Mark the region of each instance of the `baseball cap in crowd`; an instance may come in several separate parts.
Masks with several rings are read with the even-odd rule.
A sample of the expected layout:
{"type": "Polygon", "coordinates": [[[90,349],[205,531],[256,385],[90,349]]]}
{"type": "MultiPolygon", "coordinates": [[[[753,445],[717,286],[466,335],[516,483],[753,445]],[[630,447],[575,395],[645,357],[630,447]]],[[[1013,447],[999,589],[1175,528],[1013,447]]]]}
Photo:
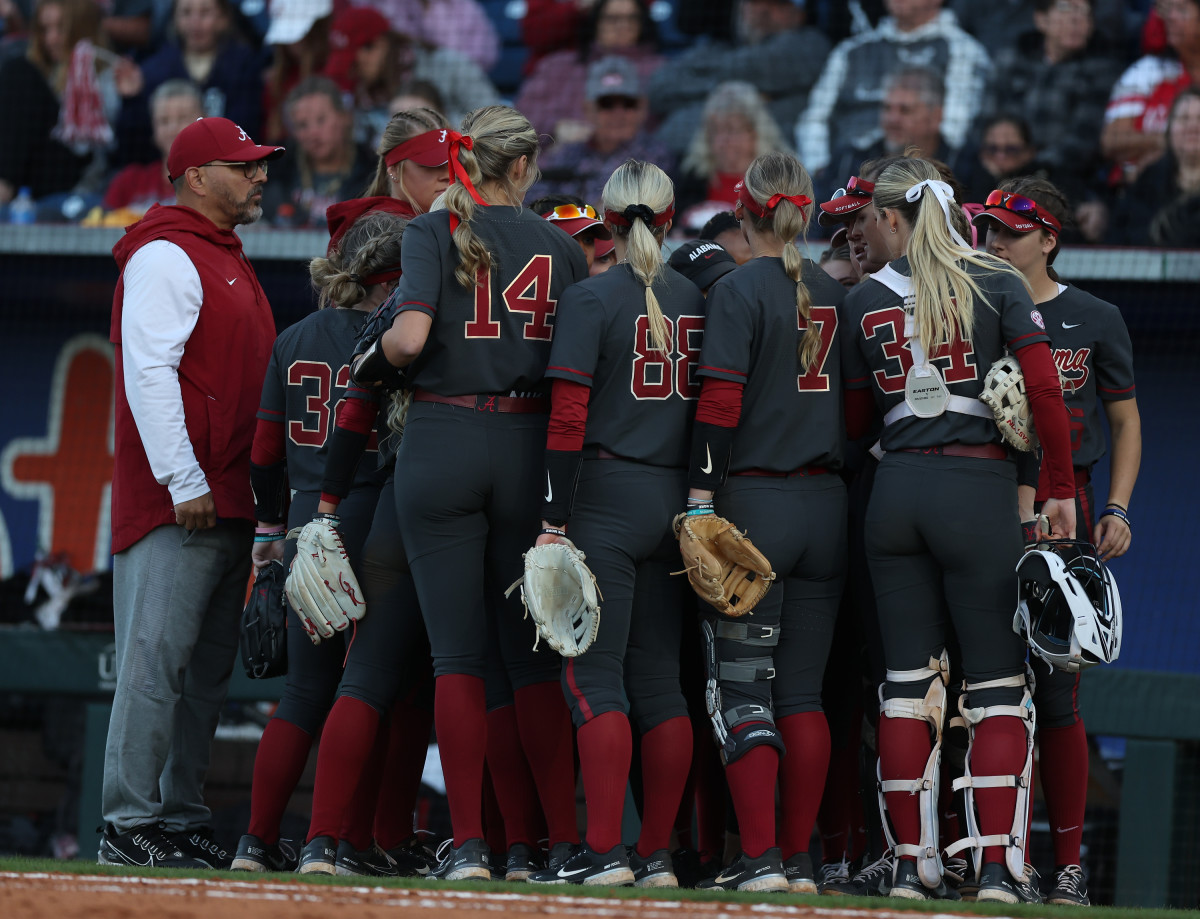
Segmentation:
{"type": "Polygon", "coordinates": [[[586,100],[593,102],[601,98],[610,97],[640,98],[642,94],[641,81],[636,67],[625,57],[609,56],[595,62],[588,68],[585,89],[586,100]]]}
{"type": "Polygon", "coordinates": [[[715,242],[702,240],[690,240],[685,242],[672,252],[668,260],[669,265],[697,285],[701,290],[705,290],[726,274],[737,267],[736,261],[726,250],[715,242]]]}
{"type": "Polygon", "coordinates": [[[997,190],[992,191],[985,200],[982,212],[975,215],[972,219],[973,225],[980,226],[984,220],[995,220],[1016,233],[1027,233],[1039,228],[1043,228],[1056,235],[1061,232],[1061,224],[1055,217],[1038,206],[1035,201],[1023,195],[997,190]]]}
{"type": "Polygon", "coordinates": [[[542,218],[556,225],[574,238],[585,231],[593,230],[595,239],[611,240],[611,233],[599,219],[595,210],[589,205],[578,206],[573,204],[562,204],[545,213],[539,214],[542,218]]]}
{"type": "Polygon", "coordinates": [[[323,72],[345,88],[351,88],[353,81],[352,75],[357,51],[389,32],[392,28],[388,19],[375,9],[362,6],[351,6],[343,10],[334,17],[331,27],[329,40],[330,52],[323,72]]]}
{"type": "Polygon", "coordinates": [[[263,42],[268,45],[282,45],[291,44],[302,39],[317,21],[332,13],[333,9],[333,0],[270,0],[269,7],[270,22],[263,42]]]}
{"type": "Polygon", "coordinates": [[[845,187],[838,190],[829,201],[820,204],[819,225],[829,226],[844,220],[850,215],[871,203],[875,183],[861,179],[857,176],[851,176],[845,187]]]}
{"type": "Polygon", "coordinates": [[[201,166],[219,160],[234,162],[252,162],[278,159],[285,151],[285,147],[257,145],[242,128],[229,119],[218,117],[204,117],[196,120],[182,130],[171,144],[167,159],[168,176],[172,182],[183,174],[188,168],[201,166]]]}

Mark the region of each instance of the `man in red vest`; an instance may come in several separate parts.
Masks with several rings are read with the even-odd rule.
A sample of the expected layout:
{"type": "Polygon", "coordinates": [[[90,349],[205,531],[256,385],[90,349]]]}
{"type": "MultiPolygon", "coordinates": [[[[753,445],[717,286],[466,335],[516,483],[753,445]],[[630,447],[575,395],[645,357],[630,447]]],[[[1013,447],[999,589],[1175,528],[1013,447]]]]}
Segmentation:
{"type": "Polygon", "coordinates": [[[233,227],[259,219],[268,162],[283,154],[283,147],[257,146],[239,126],[224,118],[202,118],[183,129],[170,148],[167,166],[178,204],[152,207],[113,249],[121,274],[115,290],[110,335],[116,354],[115,458],[111,506],[117,682],[105,756],[102,804],[105,824],[98,854],[99,863],[156,867],[228,867],[229,855],[213,840],[202,792],[211,743],[236,656],[240,614],[251,561],[254,508],[249,476],[249,457],[259,396],[276,329],[271,309],[233,227]]]}

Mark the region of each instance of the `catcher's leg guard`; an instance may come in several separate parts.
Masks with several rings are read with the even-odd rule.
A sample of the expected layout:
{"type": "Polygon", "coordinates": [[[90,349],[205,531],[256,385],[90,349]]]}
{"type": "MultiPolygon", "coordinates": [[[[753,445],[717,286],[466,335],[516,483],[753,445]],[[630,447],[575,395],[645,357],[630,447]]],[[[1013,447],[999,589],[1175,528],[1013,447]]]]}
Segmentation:
{"type": "Polygon", "coordinates": [[[928,689],[922,698],[884,698],[884,687],[880,687],[881,717],[911,719],[925,721],[931,726],[934,741],[921,778],[883,781],[881,768],[877,763],[877,780],[878,798],[885,836],[897,857],[912,856],[916,859],[918,875],[925,886],[934,890],[942,881],[942,864],[939,852],[938,823],[939,780],[942,736],[947,684],[949,680],[949,658],[944,649],[938,658],[931,657],[926,667],[905,671],[887,670],[888,683],[918,683],[928,681],[928,689]],[[887,818],[887,807],[885,795],[890,792],[905,792],[919,796],[921,836],[919,845],[897,843],[887,818]]]}
{"type": "Polygon", "coordinates": [[[988,846],[1004,846],[1006,866],[1014,878],[1024,877],[1026,837],[1030,799],[1036,714],[1032,698],[1032,673],[1027,670],[1026,674],[977,683],[965,683],[966,692],[959,702],[960,712],[967,725],[970,737],[964,775],[953,783],[954,791],[965,789],[966,817],[969,835],[946,848],[947,856],[971,848],[977,881],[982,869],[984,848],[988,846]],[[1026,730],[1026,755],[1021,773],[1017,775],[987,776],[973,775],[971,769],[971,751],[974,745],[976,726],[986,718],[1003,716],[1021,718],[1026,730]],[[974,797],[974,789],[1011,787],[1016,789],[1016,804],[1009,833],[981,835],[974,797]],[[971,693],[991,689],[1009,689],[1020,692],[1019,701],[1014,704],[995,704],[973,708],[969,707],[971,693]]]}
{"type": "Polygon", "coordinates": [[[771,654],[751,656],[756,648],[772,648],[778,643],[779,627],[757,625],[753,623],[703,620],[701,624],[706,670],[706,708],[713,725],[714,735],[721,749],[722,762],[727,765],[735,761],[755,746],[769,744],[784,752],[784,744],[775,726],[770,701],[769,680],[774,679],[775,671],[771,654]],[[739,687],[738,696],[750,696],[752,700],[726,708],[722,699],[722,684],[751,684],[739,687]],[[746,656],[739,655],[729,660],[721,659],[717,638],[736,643],[733,647],[746,649],[746,656]],[[735,735],[736,727],[751,722],[763,722],[762,727],[735,735]]]}

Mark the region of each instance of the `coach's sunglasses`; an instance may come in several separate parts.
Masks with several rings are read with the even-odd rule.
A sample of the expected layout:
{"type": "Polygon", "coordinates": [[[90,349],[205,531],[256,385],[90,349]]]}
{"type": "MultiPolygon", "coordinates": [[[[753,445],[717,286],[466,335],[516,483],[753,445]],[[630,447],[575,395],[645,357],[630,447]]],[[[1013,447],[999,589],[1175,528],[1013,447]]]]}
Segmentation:
{"type": "Polygon", "coordinates": [[[556,207],[548,214],[543,215],[544,219],[552,220],[557,219],[565,220],[582,218],[598,220],[597,212],[589,205],[578,206],[573,204],[564,204],[556,207]]]}
{"type": "Polygon", "coordinates": [[[857,176],[851,176],[844,188],[840,188],[833,194],[832,199],[837,199],[849,195],[860,197],[869,197],[873,195],[875,187],[875,183],[862,179],[857,176]]]}
{"type": "Polygon", "coordinates": [[[996,189],[989,194],[985,201],[985,207],[1003,209],[1020,215],[1026,218],[1037,222],[1056,234],[1061,231],[1061,224],[1052,216],[1041,210],[1035,201],[1025,196],[996,189]]]}
{"type": "Polygon", "coordinates": [[[212,162],[201,165],[206,166],[221,166],[233,168],[240,168],[245,178],[251,180],[255,178],[260,167],[264,176],[268,176],[269,164],[265,158],[261,160],[238,162],[212,162]]]}

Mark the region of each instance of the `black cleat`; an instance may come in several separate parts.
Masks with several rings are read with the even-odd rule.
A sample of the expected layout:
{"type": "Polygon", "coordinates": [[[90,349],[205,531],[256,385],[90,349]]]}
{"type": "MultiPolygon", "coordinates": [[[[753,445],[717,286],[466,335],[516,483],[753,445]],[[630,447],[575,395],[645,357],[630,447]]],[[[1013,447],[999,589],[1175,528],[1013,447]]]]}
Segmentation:
{"type": "Polygon", "coordinates": [[[977,897],[978,902],[1027,903],[1042,903],[1042,898],[1033,881],[1035,874],[1030,866],[1026,866],[1025,876],[1019,879],[1013,878],[1005,864],[996,862],[983,865],[977,897]]]}
{"type": "Polygon", "coordinates": [[[185,855],[205,863],[208,867],[219,870],[230,870],[232,863],[232,856],[212,837],[210,828],[199,827],[177,833],[169,833],[168,836],[185,855]]]}
{"type": "Polygon", "coordinates": [[[1057,868],[1055,885],[1046,901],[1052,904],[1086,906],[1091,906],[1086,887],[1086,880],[1081,865],[1065,865],[1057,868]]]}
{"type": "Polygon", "coordinates": [[[821,891],[822,895],[839,896],[886,896],[890,890],[894,864],[892,852],[889,848],[879,859],[865,866],[855,873],[846,881],[832,880],[824,884],[821,891]]]}
{"type": "Polygon", "coordinates": [[[633,846],[629,851],[629,863],[634,875],[634,886],[641,888],[678,888],[680,884],[673,867],[672,858],[666,849],[655,850],[649,857],[641,857],[633,846]]]}
{"type": "Polygon", "coordinates": [[[523,843],[517,843],[509,847],[507,855],[503,880],[510,882],[519,882],[526,881],[531,873],[543,867],[538,852],[530,845],[523,843]]]}
{"type": "Polygon", "coordinates": [[[296,872],[302,874],[325,874],[332,875],[336,874],[337,850],[335,840],[329,836],[316,836],[302,848],[299,857],[296,872]]]}
{"type": "Polygon", "coordinates": [[[546,867],[556,869],[575,853],[574,852],[579,843],[573,843],[564,841],[553,844],[550,849],[546,858],[546,867]]]}
{"type": "Polygon", "coordinates": [[[438,865],[429,875],[431,879],[452,881],[459,880],[492,880],[494,875],[491,860],[491,850],[482,838],[473,838],[467,840],[456,849],[453,845],[453,839],[444,840],[437,853],[440,857],[438,865]]]}
{"type": "Polygon", "coordinates": [[[399,876],[396,864],[392,858],[376,844],[372,843],[366,850],[357,851],[349,841],[342,841],[338,843],[335,865],[335,873],[340,876],[395,877],[399,876]]]}
{"type": "Polygon", "coordinates": [[[950,857],[943,860],[943,877],[947,884],[957,892],[963,901],[975,901],[979,887],[972,866],[966,859],[958,857],[950,857]]]}
{"type": "Polygon", "coordinates": [[[265,844],[259,837],[246,833],[241,839],[230,867],[233,871],[268,872],[290,872],[296,869],[298,860],[294,852],[281,841],[271,844],[265,844]]]}
{"type": "Polygon", "coordinates": [[[627,851],[623,845],[617,845],[606,853],[597,853],[584,841],[579,844],[568,858],[556,867],[551,867],[531,873],[527,879],[530,884],[579,884],[591,886],[626,886],[634,883],[635,878],[629,862],[627,851]]]}
{"type": "Polygon", "coordinates": [[[895,872],[888,897],[915,900],[956,900],[960,899],[957,893],[948,886],[945,881],[940,879],[937,888],[929,888],[921,881],[915,861],[902,859],[896,862],[895,872]]]}
{"type": "Polygon", "coordinates": [[[838,861],[824,862],[818,870],[817,885],[820,892],[824,893],[827,886],[832,885],[843,885],[850,882],[850,863],[844,859],[838,861]]]}
{"type": "Polygon", "coordinates": [[[423,842],[418,835],[413,835],[393,848],[386,850],[388,855],[395,863],[398,877],[428,877],[437,864],[436,848],[423,842]]]}
{"type": "Polygon", "coordinates": [[[779,847],[772,847],[756,858],[749,858],[743,853],[732,863],[712,878],[703,880],[696,885],[698,889],[716,889],[750,891],[788,891],[789,887],[782,864],[779,847]]]}
{"type": "Polygon", "coordinates": [[[119,834],[111,824],[106,824],[102,830],[97,856],[98,864],[158,868],[209,869],[209,864],[186,853],[156,824],[147,824],[119,834]]]}
{"type": "Polygon", "coordinates": [[[814,876],[811,857],[808,852],[797,852],[783,863],[784,871],[788,884],[791,893],[817,894],[818,890],[814,876]]]}

